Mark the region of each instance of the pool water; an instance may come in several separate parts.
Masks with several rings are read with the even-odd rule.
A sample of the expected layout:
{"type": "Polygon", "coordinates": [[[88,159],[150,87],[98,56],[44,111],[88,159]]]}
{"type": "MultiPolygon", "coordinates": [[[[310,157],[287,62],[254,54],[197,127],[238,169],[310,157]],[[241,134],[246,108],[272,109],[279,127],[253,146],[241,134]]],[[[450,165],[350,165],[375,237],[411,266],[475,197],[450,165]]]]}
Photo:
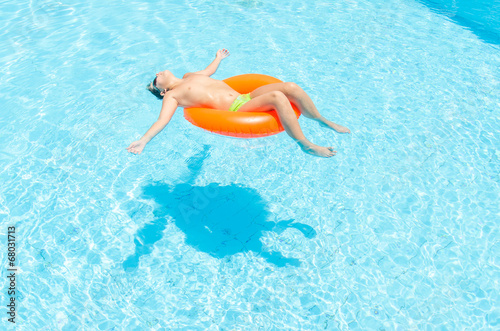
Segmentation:
{"type": "Polygon", "coordinates": [[[427,5],[430,9],[448,17],[455,22],[468,28],[480,38],[487,43],[500,44],[500,0],[417,0],[427,5]]]}
{"type": "MultiPolygon", "coordinates": [[[[416,0],[256,1],[34,1],[0,2],[0,129],[0,221],[2,277],[7,279],[7,227],[16,226],[16,330],[424,330],[487,330],[500,328],[499,290],[500,74],[499,45],[484,38],[473,29],[416,0]],[[245,73],[262,73],[302,85],[324,116],[351,129],[352,135],[337,134],[301,117],[300,123],[306,136],[317,145],[334,146],[339,153],[331,159],[316,158],[303,153],[285,133],[261,139],[228,138],[205,132],[186,121],[179,108],[166,129],[152,140],[141,155],[129,154],[124,148],[143,135],[157,118],[161,105],[145,88],[159,70],[168,69],[178,76],[207,67],[220,47],[232,52],[213,77],[219,79],[245,73]]],[[[15,329],[7,319],[7,282],[0,294],[2,327],[15,329]]]]}

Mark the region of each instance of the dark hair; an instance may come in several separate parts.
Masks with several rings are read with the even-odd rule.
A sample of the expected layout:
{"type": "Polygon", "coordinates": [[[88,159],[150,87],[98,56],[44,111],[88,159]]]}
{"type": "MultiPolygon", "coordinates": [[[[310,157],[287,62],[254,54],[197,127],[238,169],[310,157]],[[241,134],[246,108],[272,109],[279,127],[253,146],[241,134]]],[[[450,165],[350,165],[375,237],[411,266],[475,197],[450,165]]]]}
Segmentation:
{"type": "Polygon", "coordinates": [[[151,84],[148,84],[147,89],[160,100],[163,99],[163,95],[162,97],[161,92],[156,86],[156,76],[155,78],[151,84]]]}

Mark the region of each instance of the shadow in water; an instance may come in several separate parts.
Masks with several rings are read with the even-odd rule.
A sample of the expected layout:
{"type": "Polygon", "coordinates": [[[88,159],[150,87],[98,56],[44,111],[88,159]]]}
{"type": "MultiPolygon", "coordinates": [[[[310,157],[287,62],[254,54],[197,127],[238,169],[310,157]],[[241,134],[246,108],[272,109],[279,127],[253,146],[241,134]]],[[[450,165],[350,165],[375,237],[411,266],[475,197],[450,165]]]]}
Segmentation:
{"type": "Polygon", "coordinates": [[[295,228],[308,238],[313,238],[316,234],[314,229],[308,225],[289,220],[275,222],[268,220],[276,218],[268,210],[266,203],[256,190],[236,184],[222,186],[214,182],[205,186],[196,186],[192,184],[202,167],[208,151],[207,147],[196,157],[191,159],[188,165],[189,173],[184,183],[173,186],[158,182],[153,183],[144,188],[143,193],[145,198],[154,200],[157,205],[154,211],[154,220],[138,231],[134,239],[135,247],[135,252],[124,261],[123,266],[125,270],[130,271],[137,269],[140,257],[149,254],[152,250],[155,243],[161,239],[168,219],[172,219],[176,226],[186,234],[186,244],[217,258],[221,258],[241,252],[252,251],[264,257],[268,262],[280,267],[287,265],[299,266],[301,262],[297,259],[284,257],[280,252],[271,252],[264,250],[260,239],[265,231],[272,231],[280,233],[289,228],[295,228]]]}

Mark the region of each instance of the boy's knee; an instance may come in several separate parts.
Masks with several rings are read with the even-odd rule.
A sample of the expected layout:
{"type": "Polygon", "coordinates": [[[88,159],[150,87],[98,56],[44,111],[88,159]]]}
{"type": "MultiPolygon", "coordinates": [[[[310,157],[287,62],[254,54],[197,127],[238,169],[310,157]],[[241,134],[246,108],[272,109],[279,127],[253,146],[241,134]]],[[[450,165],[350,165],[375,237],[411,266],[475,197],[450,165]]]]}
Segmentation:
{"type": "Polygon", "coordinates": [[[287,94],[293,94],[293,93],[298,91],[302,89],[295,83],[293,82],[287,82],[283,84],[285,89],[284,89],[287,94]]]}
{"type": "Polygon", "coordinates": [[[271,91],[273,92],[269,92],[269,96],[273,104],[277,104],[282,103],[288,100],[286,96],[283,92],[279,91],[271,91]]]}

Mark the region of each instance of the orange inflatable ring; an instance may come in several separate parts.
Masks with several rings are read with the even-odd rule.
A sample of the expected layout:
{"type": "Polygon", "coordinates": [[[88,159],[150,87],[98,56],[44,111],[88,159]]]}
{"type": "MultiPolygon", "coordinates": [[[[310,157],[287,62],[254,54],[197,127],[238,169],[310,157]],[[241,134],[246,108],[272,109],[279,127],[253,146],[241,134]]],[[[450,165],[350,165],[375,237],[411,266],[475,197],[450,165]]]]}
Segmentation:
{"type": "MultiPolygon", "coordinates": [[[[186,108],[184,111],[184,117],[191,123],[196,126],[214,133],[228,136],[244,138],[252,138],[268,136],[282,132],[284,129],[279,120],[278,115],[275,110],[262,112],[232,112],[224,110],[205,108],[186,108]]],[[[224,82],[239,93],[244,94],[249,93],[261,86],[269,84],[282,82],[281,80],[267,75],[257,74],[244,74],[225,79],[224,82]]],[[[300,113],[293,103],[292,106],[298,119],[300,113]]]]}

